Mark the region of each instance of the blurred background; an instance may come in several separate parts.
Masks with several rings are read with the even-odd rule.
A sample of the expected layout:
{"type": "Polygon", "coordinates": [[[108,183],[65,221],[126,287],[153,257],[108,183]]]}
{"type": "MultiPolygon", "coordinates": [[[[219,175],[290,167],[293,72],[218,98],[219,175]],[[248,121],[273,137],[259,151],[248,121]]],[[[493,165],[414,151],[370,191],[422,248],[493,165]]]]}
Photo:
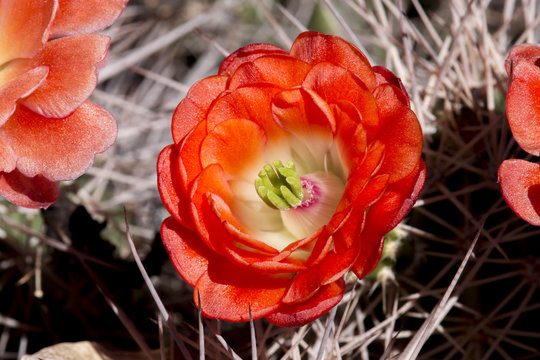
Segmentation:
{"type": "Polygon", "coordinates": [[[374,359],[413,358],[428,359],[540,359],[539,228],[528,225],[509,210],[498,190],[497,168],[505,158],[527,158],[512,139],[505,116],[507,77],[503,64],[511,46],[526,42],[537,43],[540,36],[540,5],[534,0],[410,0],[279,0],[131,0],[120,19],[104,32],[112,38],[109,63],[100,73],[100,82],[91,99],[108,109],[117,119],[119,130],[116,145],[97,157],[93,167],[80,179],[62,185],[60,199],[46,211],[25,210],[0,199],[0,359],[13,359],[44,349],[39,358],[109,359],[185,358],[173,339],[180,338],[193,358],[200,356],[199,325],[203,328],[205,356],[209,359],[250,358],[255,347],[259,359],[374,359]],[[156,186],[155,163],[161,149],[172,142],[170,130],[172,112],[194,82],[215,73],[227,54],[248,43],[267,42],[288,49],[299,32],[311,29],[342,37],[365,52],[373,64],[387,66],[402,80],[425,133],[424,158],[428,170],[425,188],[413,211],[387,239],[398,255],[384,262],[385,270],[361,280],[348,276],[348,290],[336,313],[299,328],[276,328],[263,319],[254,322],[255,340],[250,338],[250,324],[203,320],[200,324],[190,288],[174,271],[159,239],[159,226],[168,215],[161,203],[156,186]],[[139,256],[175,327],[167,328],[136,265],[127,240],[124,211],[139,256]]]}

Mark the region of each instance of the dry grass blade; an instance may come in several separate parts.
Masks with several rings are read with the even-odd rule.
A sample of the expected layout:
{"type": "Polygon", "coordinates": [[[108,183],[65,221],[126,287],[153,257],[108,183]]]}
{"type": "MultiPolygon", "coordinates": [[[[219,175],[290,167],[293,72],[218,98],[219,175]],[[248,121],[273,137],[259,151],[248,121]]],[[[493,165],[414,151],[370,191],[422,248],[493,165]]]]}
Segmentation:
{"type": "Polygon", "coordinates": [[[190,354],[175,328],[174,322],[165,308],[142,263],[136,249],[131,236],[129,229],[129,225],[127,217],[127,212],[125,213],[126,236],[135,261],[148,288],[159,310],[161,315],[164,319],[167,324],[170,331],[176,343],[185,359],[188,360],[192,359],[190,354]]]}
{"type": "Polygon", "coordinates": [[[457,296],[451,297],[454,290],[471,256],[481,234],[480,230],[472,242],[451,283],[448,287],[443,296],[435,308],[431,312],[430,316],[426,320],[415,336],[411,340],[407,346],[399,356],[399,360],[407,360],[416,359],[424,343],[440,324],[440,323],[444,317],[457,301],[457,296]]]}

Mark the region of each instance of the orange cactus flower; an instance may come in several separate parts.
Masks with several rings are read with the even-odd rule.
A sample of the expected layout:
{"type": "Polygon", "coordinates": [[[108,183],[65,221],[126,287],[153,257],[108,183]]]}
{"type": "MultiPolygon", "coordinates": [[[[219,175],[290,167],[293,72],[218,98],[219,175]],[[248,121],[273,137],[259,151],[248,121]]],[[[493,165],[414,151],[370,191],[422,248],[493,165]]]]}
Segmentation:
{"type": "Polygon", "coordinates": [[[351,270],[361,279],[374,268],[381,254],[384,235],[397,225],[412,207],[424,183],[425,167],[421,158],[422,134],[418,120],[410,108],[408,96],[398,79],[389,71],[381,67],[372,67],[361,52],[343,39],[314,32],[306,32],[299,35],[289,51],[267,44],[252,44],[239,49],[224,60],[217,75],[203,79],[194,85],[176,109],[172,124],[173,143],[160,153],[157,166],[159,192],[171,216],[163,222],[161,232],[164,244],[177,271],[194,289],[195,302],[205,316],[236,322],[265,317],[272,323],[282,326],[298,326],[314,320],[336,305],[342,298],[345,288],[344,275],[351,270]]]}
{"type": "Polygon", "coordinates": [[[87,100],[97,84],[97,71],[106,61],[110,41],[108,37],[91,33],[109,26],[122,12],[128,0],[2,0],[0,4],[0,195],[16,205],[32,208],[47,207],[58,198],[58,183],[63,180],[72,180],[83,174],[92,164],[95,153],[103,152],[115,141],[117,129],[114,119],[106,110],[87,100]]]}
{"type": "MultiPolygon", "coordinates": [[[[507,73],[511,79],[506,100],[506,113],[513,136],[522,149],[535,156],[540,156],[540,45],[525,44],[513,47],[505,63],[507,73]]],[[[499,168],[498,175],[502,194],[508,204],[518,216],[533,225],[540,226],[540,164],[517,159],[504,160],[499,168]]]]}

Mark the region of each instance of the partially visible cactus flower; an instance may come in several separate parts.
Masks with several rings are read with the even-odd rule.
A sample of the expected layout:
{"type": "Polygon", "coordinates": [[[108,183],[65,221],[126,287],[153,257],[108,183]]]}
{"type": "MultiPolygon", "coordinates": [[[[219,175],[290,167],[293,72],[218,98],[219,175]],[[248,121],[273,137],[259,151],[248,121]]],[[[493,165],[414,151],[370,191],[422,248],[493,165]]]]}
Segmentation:
{"type": "MultiPolygon", "coordinates": [[[[513,47],[506,61],[506,70],[510,78],[510,83],[506,99],[506,113],[513,136],[522,149],[535,156],[540,156],[540,45],[525,44],[513,47]]],[[[540,226],[540,164],[518,159],[510,159],[502,162],[498,173],[501,191],[506,201],[518,216],[533,225],[540,226]]]]}
{"type": "Polygon", "coordinates": [[[104,65],[108,55],[109,40],[107,36],[91,34],[108,26],[121,14],[128,0],[1,0],[0,5],[0,195],[16,205],[32,208],[46,208],[57,199],[59,181],[72,180],[83,174],[92,165],[95,153],[103,152],[115,142],[117,129],[114,118],[103,108],[87,100],[97,84],[97,70],[104,65]]]}

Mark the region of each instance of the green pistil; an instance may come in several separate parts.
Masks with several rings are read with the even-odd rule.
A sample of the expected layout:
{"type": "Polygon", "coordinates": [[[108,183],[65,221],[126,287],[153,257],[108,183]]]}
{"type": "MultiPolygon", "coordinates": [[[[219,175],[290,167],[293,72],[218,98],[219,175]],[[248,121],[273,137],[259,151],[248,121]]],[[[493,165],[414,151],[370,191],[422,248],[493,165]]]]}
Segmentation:
{"type": "Polygon", "coordinates": [[[278,160],[273,162],[274,168],[269,164],[265,165],[258,175],[258,177],[255,181],[255,186],[258,194],[266,204],[273,208],[281,210],[287,210],[295,208],[301,204],[304,196],[302,185],[300,177],[296,172],[295,166],[293,162],[289,161],[285,164],[278,160]]]}

